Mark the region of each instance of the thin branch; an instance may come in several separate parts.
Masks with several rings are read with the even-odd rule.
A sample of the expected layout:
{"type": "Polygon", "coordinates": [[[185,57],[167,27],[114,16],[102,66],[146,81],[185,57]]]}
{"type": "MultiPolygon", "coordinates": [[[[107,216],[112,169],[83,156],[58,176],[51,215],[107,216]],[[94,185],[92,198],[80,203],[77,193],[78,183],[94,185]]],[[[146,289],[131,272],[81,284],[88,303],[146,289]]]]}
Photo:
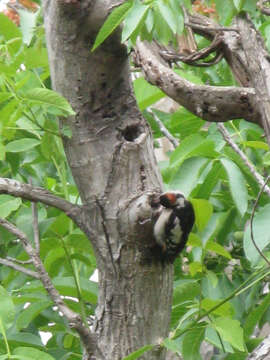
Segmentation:
{"type": "MultiPolygon", "coordinates": [[[[33,231],[35,248],[38,254],[40,253],[40,239],[38,221],[38,211],[36,202],[31,202],[32,213],[33,231]]],[[[29,183],[32,187],[32,179],[30,179],[29,183]]]]}
{"type": "Polygon", "coordinates": [[[27,237],[24,232],[23,232],[11,223],[5,219],[1,218],[0,219],[0,225],[2,226],[20,240],[22,244],[25,251],[31,259],[33,262],[33,258],[32,255],[33,249],[30,242],[28,241],[27,237]]]}
{"type": "Polygon", "coordinates": [[[257,198],[253,207],[253,208],[250,220],[250,227],[251,239],[254,246],[260,255],[270,267],[270,262],[267,258],[259,248],[256,243],[255,238],[254,240],[253,223],[254,218],[256,207],[257,209],[258,203],[266,185],[270,178],[270,174],[266,179],[258,194],[257,198]]]}
{"type": "Polygon", "coordinates": [[[179,142],[169,131],[158,117],[151,109],[149,112],[153,117],[159,127],[161,132],[172,144],[174,148],[178,147],[179,146],[179,142]]]}
{"type": "Polygon", "coordinates": [[[25,260],[21,260],[7,256],[6,259],[11,261],[22,265],[31,264],[33,263],[31,259],[25,260]]]}
{"type": "Polygon", "coordinates": [[[210,55],[210,54],[219,50],[222,41],[221,37],[217,34],[210,45],[198,51],[195,51],[188,55],[185,55],[177,53],[170,51],[161,51],[161,55],[168,60],[173,61],[181,61],[188,64],[192,64],[196,61],[203,59],[210,55]]]}
{"type": "Polygon", "coordinates": [[[38,218],[38,213],[37,204],[34,202],[31,203],[32,210],[33,226],[33,230],[34,238],[35,248],[38,254],[39,254],[40,250],[40,237],[39,233],[38,218]]]}
{"type": "Polygon", "coordinates": [[[160,50],[160,55],[166,60],[172,62],[176,62],[180,61],[189,65],[199,67],[208,67],[216,64],[221,61],[223,57],[223,53],[219,49],[222,42],[221,38],[217,34],[210,46],[194,52],[188,55],[184,55],[173,51],[165,50],[160,50]],[[198,62],[199,60],[204,59],[214,52],[217,54],[211,59],[207,61],[203,62],[198,62]]]}
{"type": "Polygon", "coordinates": [[[47,205],[60,209],[62,211],[69,217],[78,224],[78,223],[82,209],[79,205],[75,205],[61,198],[56,196],[47,190],[40,187],[35,187],[31,185],[22,183],[18,181],[6,178],[0,178],[0,194],[8,194],[16,197],[20,197],[24,199],[36,202],[40,202],[47,205]]]}
{"type": "MultiPolygon", "coordinates": [[[[77,331],[80,336],[86,350],[88,354],[93,354],[96,348],[98,352],[100,352],[97,348],[96,337],[93,333],[91,333],[90,329],[84,325],[80,315],[76,313],[67,306],[62,299],[60,294],[53,284],[41,260],[37,251],[32,246],[26,235],[19,229],[7,220],[0,218],[0,224],[6,229],[18,238],[20,239],[23,246],[28,255],[31,259],[36,270],[37,276],[33,276],[41,281],[45,289],[50,297],[58,308],[66,318],[69,322],[69,326],[77,331]]],[[[24,268],[7,260],[9,264],[9,266],[20,271],[26,273],[24,268]]],[[[100,353],[100,358],[103,359],[102,353],[100,353]]]]}
{"type": "Polygon", "coordinates": [[[195,24],[189,22],[185,22],[185,26],[186,26],[190,27],[195,30],[205,30],[220,31],[231,31],[238,32],[240,31],[236,28],[230,27],[223,27],[217,26],[213,27],[205,25],[201,25],[195,24]]]}
{"type": "Polygon", "coordinates": [[[10,260],[6,259],[0,258],[0,264],[4,265],[15,270],[25,274],[26,275],[34,278],[39,280],[40,278],[38,273],[29,269],[26,268],[10,260]]]}
{"type": "Polygon", "coordinates": [[[256,169],[245,154],[237,145],[231,138],[231,137],[224,125],[219,123],[217,126],[219,131],[222,135],[224,139],[228,144],[241,158],[250,171],[260,187],[262,187],[264,192],[270,197],[270,189],[265,182],[263,177],[258,173],[256,169]]]}

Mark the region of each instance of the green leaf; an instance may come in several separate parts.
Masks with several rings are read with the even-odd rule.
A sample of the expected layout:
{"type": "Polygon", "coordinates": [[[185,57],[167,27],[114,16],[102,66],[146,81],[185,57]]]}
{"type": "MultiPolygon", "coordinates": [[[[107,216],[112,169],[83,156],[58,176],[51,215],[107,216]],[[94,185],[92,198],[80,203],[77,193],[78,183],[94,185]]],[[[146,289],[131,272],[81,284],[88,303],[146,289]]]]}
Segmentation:
{"type": "MultiPolygon", "coordinates": [[[[88,301],[93,304],[97,304],[98,291],[98,287],[97,283],[87,279],[80,277],[79,279],[82,295],[85,301],[88,301]]],[[[53,279],[53,283],[61,294],[61,295],[74,297],[74,294],[77,294],[77,289],[75,285],[74,278],[72,277],[58,277],[53,279]]],[[[45,292],[44,288],[39,281],[33,281],[29,284],[26,284],[23,288],[23,292],[45,292]]]]}
{"type": "Polygon", "coordinates": [[[237,208],[239,212],[242,216],[246,213],[248,204],[248,197],[245,179],[237,165],[235,163],[228,159],[222,158],[220,160],[227,174],[227,175],[229,182],[229,186],[232,197],[237,208]]]}
{"type": "Polygon", "coordinates": [[[197,281],[190,280],[188,281],[182,281],[177,282],[175,285],[173,293],[173,303],[174,305],[183,303],[184,302],[189,300],[193,300],[200,292],[200,286],[197,281]]]}
{"type": "Polygon", "coordinates": [[[4,161],[6,157],[6,152],[5,147],[2,142],[0,137],[0,161],[4,161]]]}
{"type": "Polygon", "coordinates": [[[184,160],[190,157],[197,156],[203,156],[213,158],[218,155],[214,150],[215,145],[213,141],[205,139],[198,134],[193,134],[183,140],[173,153],[170,158],[170,163],[172,167],[177,168],[182,164],[184,160]]]}
{"type": "Polygon", "coordinates": [[[40,140],[35,139],[31,138],[22,138],[24,139],[16,140],[15,140],[11,142],[6,145],[6,152],[10,152],[14,153],[27,151],[35,147],[40,144],[40,140]]]}
{"type": "Polygon", "coordinates": [[[194,261],[189,263],[189,271],[191,276],[194,277],[196,274],[204,272],[203,271],[203,264],[201,262],[197,261],[194,261]]]}
{"type": "Polygon", "coordinates": [[[0,285],[0,319],[5,328],[6,329],[7,329],[12,326],[15,316],[15,308],[13,303],[12,298],[6,290],[0,285]]]}
{"type": "Polygon", "coordinates": [[[155,36],[159,41],[160,42],[167,45],[173,38],[173,34],[171,29],[167,22],[163,17],[159,10],[157,5],[155,1],[153,4],[154,13],[153,11],[154,17],[154,28],[155,36]]]}
{"type": "Polygon", "coordinates": [[[160,12],[161,15],[171,29],[174,35],[175,34],[177,33],[178,25],[177,20],[174,13],[170,7],[168,2],[165,4],[163,0],[157,0],[156,3],[160,12]]]}
{"type": "MultiPolygon", "coordinates": [[[[211,344],[212,344],[223,352],[225,348],[225,350],[226,354],[233,353],[234,351],[234,350],[228,342],[223,339],[220,339],[220,337],[216,330],[211,327],[212,326],[207,326],[205,333],[205,340],[211,344]]],[[[234,360],[240,360],[241,358],[238,359],[238,358],[234,360]]],[[[237,356],[239,353],[240,352],[237,352],[237,356]]],[[[227,355],[226,358],[227,360],[227,355]]]]}
{"type": "Polygon", "coordinates": [[[36,48],[27,47],[24,51],[24,58],[23,62],[27,69],[31,69],[39,67],[43,67],[48,68],[48,56],[47,49],[38,47],[36,48]]]}
{"type": "Polygon", "coordinates": [[[145,21],[145,25],[148,32],[151,33],[153,29],[154,25],[154,17],[152,9],[150,8],[147,13],[145,21]]]}
{"type": "Polygon", "coordinates": [[[184,359],[187,360],[200,360],[201,358],[200,351],[200,347],[203,340],[204,339],[205,327],[199,327],[193,329],[185,334],[183,341],[182,354],[184,359]]]}
{"type": "Polygon", "coordinates": [[[178,341],[172,340],[167,338],[165,339],[164,339],[162,343],[167,349],[173,351],[171,352],[180,353],[181,351],[181,347],[178,341]]]}
{"type": "Polygon", "coordinates": [[[192,199],[191,202],[192,203],[195,214],[195,221],[197,228],[198,226],[199,231],[203,231],[211,217],[213,212],[213,208],[212,204],[208,201],[204,199],[192,199]]]}
{"type": "Polygon", "coordinates": [[[139,107],[141,111],[152,105],[165,96],[165,94],[158,88],[157,87],[150,84],[142,77],[136,79],[133,83],[136,99],[139,107]]]}
{"type": "Polygon", "coordinates": [[[225,25],[229,25],[231,23],[232,19],[237,12],[236,8],[235,8],[233,0],[225,0],[227,1],[221,0],[215,0],[216,7],[219,17],[221,24],[225,25]]]}
{"type": "Polygon", "coordinates": [[[50,355],[49,354],[34,348],[28,347],[19,347],[15,349],[14,349],[13,353],[16,355],[20,355],[24,356],[29,359],[34,360],[55,360],[55,358],[54,358],[50,355]]]}
{"type": "Polygon", "coordinates": [[[189,238],[187,244],[189,246],[198,247],[202,247],[202,243],[200,237],[198,235],[191,233],[190,232],[189,238]]]}
{"type": "Polygon", "coordinates": [[[6,41],[11,40],[9,44],[8,48],[12,53],[13,54],[17,53],[21,45],[22,41],[22,35],[19,29],[7,16],[2,13],[0,13],[0,23],[1,25],[0,30],[0,34],[4,37],[6,41]]]}
{"type": "Polygon", "coordinates": [[[187,136],[198,133],[199,129],[203,126],[204,122],[204,121],[188,111],[182,107],[180,107],[180,109],[175,112],[172,116],[171,126],[170,129],[173,134],[177,134],[178,132],[181,136],[181,139],[185,139],[187,136]]]}
{"type": "Polygon", "coordinates": [[[32,346],[37,347],[44,348],[44,346],[41,341],[40,337],[31,333],[23,332],[17,332],[15,333],[9,333],[7,336],[9,344],[13,346],[11,347],[26,346],[32,346]]]}
{"type": "Polygon", "coordinates": [[[121,5],[113,10],[104,23],[99,31],[92,48],[91,51],[94,51],[98,46],[102,44],[105,39],[113,32],[124,19],[129,11],[133,4],[133,1],[130,0],[125,2],[121,5]]]}
{"type": "Polygon", "coordinates": [[[4,102],[10,98],[13,97],[12,93],[8,92],[0,92],[0,103],[4,102]]]}
{"type": "Polygon", "coordinates": [[[59,110],[64,114],[62,115],[75,115],[75,113],[65,98],[56,92],[55,91],[43,88],[34,88],[32,89],[27,91],[23,93],[21,91],[20,94],[21,98],[28,101],[32,104],[40,105],[45,107],[47,111],[49,111],[51,107],[55,108],[59,110]]]}
{"type": "Polygon", "coordinates": [[[35,12],[32,12],[20,9],[18,12],[19,12],[20,18],[20,28],[22,32],[23,38],[23,42],[27,45],[29,45],[34,35],[34,32],[38,16],[39,16],[39,11],[35,12]]]}
{"type": "Polygon", "coordinates": [[[207,225],[201,234],[201,238],[204,245],[208,242],[206,241],[212,240],[212,242],[215,238],[215,237],[219,236],[219,232],[222,231],[223,227],[226,222],[228,218],[229,212],[221,212],[217,213],[213,213],[213,214],[207,225]]]}
{"type": "Polygon", "coordinates": [[[200,157],[194,157],[186,159],[176,172],[174,172],[169,182],[170,189],[181,189],[187,198],[193,190],[198,184],[198,178],[202,169],[207,165],[208,159],[200,157]]]}
{"type": "Polygon", "coordinates": [[[213,327],[218,331],[220,335],[224,340],[228,342],[235,348],[240,351],[245,351],[245,346],[244,341],[243,330],[240,325],[240,323],[238,320],[234,320],[228,317],[219,317],[212,322],[213,327]]]}
{"type": "MultiPolygon", "coordinates": [[[[232,317],[234,314],[234,310],[232,306],[229,302],[227,302],[223,304],[211,313],[219,316],[228,317],[232,317]]],[[[201,302],[201,308],[208,312],[210,310],[221,302],[221,300],[215,300],[207,298],[204,298],[201,302]]]]}
{"type": "Polygon", "coordinates": [[[196,195],[197,197],[205,199],[208,199],[216,185],[219,180],[222,173],[224,171],[222,165],[218,162],[214,160],[212,164],[212,167],[204,179],[202,184],[199,189],[198,193],[196,195]]]}
{"type": "Polygon", "coordinates": [[[130,38],[137,28],[141,25],[147,14],[148,8],[149,10],[149,5],[145,5],[141,2],[135,0],[135,2],[133,6],[128,13],[125,19],[124,26],[122,33],[122,42],[124,42],[129,38],[130,38]]]}
{"type": "MultiPolygon", "coordinates": [[[[186,317],[189,315],[187,307],[187,304],[181,304],[179,305],[174,305],[172,308],[171,317],[171,321],[170,328],[172,329],[178,327],[176,328],[181,328],[181,326],[179,321],[181,318],[181,322],[186,320],[186,317]]],[[[198,312],[198,309],[193,309],[195,308],[191,309],[194,310],[190,316],[193,314],[198,312]]]]}
{"type": "Polygon", "coordinates": [[[253,307],[250,312],[249,312],[244,324],[244,331],[245,337],[248,337],[252,335],[254,331],[256,324],[258,324],[265,312],[269,309],[270,301],[270,294],[268,293],[264,298],[260,304],[255,308],[253,307]]]}
{"type": "Polygon", "coordinates": [[[234,5],[238,12],[240,12],[242,10],[243,4],[245,1],[246,0],[233,0],[234,5]]]}
{"type": "MultiPolygon", "coordinates": [[[[270,242],[270,221],[269,223],[270,215],[270,204],[267,205],[259,209],[259,211],[255,214],[253,222],[253,229],[254,239],[258,248],[262,251],[270,242]]],[[[244,249],[247,259],[254,265],[259,261],[260,255],[254,246],[251,238],[250,227],[250,223],[246,228],[244,234],[244,249]]]]}
{"type": "Polygon", "coordinates": [[[269,151],[269,146],[265,142],[259,141],[246,141],[242,142],[243,145],[253,148],[262,149],[268,151],[269,151]]]}
{"type": "Polygon", "coordinates": [[[146,345],[127,356],[122,359],[123,360],[132,360],[137,359],[143,354],[148,351],[153,349],[154,347],[154,345],[146,345]]]}
{"type": "Polygon", "coordinates": [[[0,216],[1,218],[5,218],[9,216],[11,213],[12,212],[17,210],[20,206],[22,202],[20,198],[15,198],[9,195],[1,195],[0,198],[0,216]]]}
{"type": "Polygon", "coordinates": [[[215,253],[224,257],[228,259],[230,259],[232,258],[229,252],[221,245],[213,241],[208,241],[205,248],[207,250],[215,252],[215,253]]]}
{"type": "Polygon", "coordinates": [[[44,263],[46,270],[50,275],[51,276],[56,275],[50,270],[54,271],[55,266],[58,271],[59,269],[54,265],[58,265],[54,263],[56,263],[60,264],[61,263],[63,264],[64,259],[65,260],[66,255],[64,249],[61,247],[55,246],[55,248],[52,248],[47,254],[44,263]]]}
{"type": "MultiPolygon", "coordinates": [[[[184,28],[184,17],[182,7],[180,6],[181,4],[181,0],[180,2],[177,0],[169,0],[170,9],[171,9],[173,13],[176,20],[177,26],[177,34],[181,34],[183,32],[184,28]]],[[[189,2],[185,0],[183,5],[187,8],[190,8],[187,3],[189,2]]]]}
{"type": "Polygon", "coordinates": [[[28,326],[32,320],[38,316],[41,312],[53,304],[52,303],[51,301],[41,301],[29,305],[28,307],[21,312],[17,318],[16,323],[17,329],[20,330],[28,327],[28,326]]]}

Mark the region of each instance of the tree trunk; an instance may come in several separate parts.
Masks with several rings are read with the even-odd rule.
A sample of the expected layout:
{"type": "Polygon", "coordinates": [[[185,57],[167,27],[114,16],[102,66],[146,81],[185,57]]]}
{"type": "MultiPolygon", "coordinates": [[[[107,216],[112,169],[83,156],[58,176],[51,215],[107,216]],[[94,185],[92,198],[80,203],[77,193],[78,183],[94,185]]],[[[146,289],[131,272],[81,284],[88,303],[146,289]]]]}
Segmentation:
{"type": "MultiPolygon", "coordinates": [[[[120,42],[119,32],[115,32],[107,41],[92,54],[90,51],[98,31],[108,12],[118,1],[98,0],[66,1],[44,0],[44,16],[53,88],[67,98],[76,113],[74,117],[60,120],[60,129],[67,125],[72,129],[72,138],[63,137],[64,145],[70,167],[88,217],[83,219],[85,232],[93,244],[97,260],[99,276],[99,298],[94,329],[97,335],[99,347],[105,359],[121,359],[128,354],[146,344],[158,344],[160,340],[168,335],[172,291],[173,265],[163,265],[158,261],[152,261],[151,247],[154,243],[152,235],[152,217],[154,210],[152,204],[161,188],[161,180],[154,154],[150,129],[138,110],[131,85],[129,63],[126,49],[120,42]]],[[[140,359],[164,359],[165,353],[157,348],[140,359]]]]}

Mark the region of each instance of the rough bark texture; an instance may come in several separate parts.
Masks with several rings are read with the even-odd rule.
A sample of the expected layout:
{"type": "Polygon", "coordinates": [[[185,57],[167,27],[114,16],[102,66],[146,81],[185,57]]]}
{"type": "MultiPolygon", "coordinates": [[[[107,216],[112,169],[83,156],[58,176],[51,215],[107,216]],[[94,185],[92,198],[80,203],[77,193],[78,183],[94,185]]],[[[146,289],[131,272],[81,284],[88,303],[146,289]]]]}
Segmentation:
{"type": "MultiPolygon", "coordinates": [[[[118,360],[146,344],[155,344],[168,335],[171,302],[173,269],[171,265],[163,265],[158,262],[145,261],[153,243],[152,232],[152,201],[161,188],[161,180],[154,155],[150,129],[138,111],[131,87],[129,63],[125,47],[120,44],[119,36],[117,32],[92,54],[90,51],[99,28],[103,22],[108,11],[117,1],[84,1],[68,3],[61,1],[44,0],[44,14],[53,88],[67,98],[77,115],[63,121],[61,125],[67,122],[72,130],[72,138],[64,140],[66,154],[83,203],[84,211],[84,229],[91,240],[96,253],[99,275],[99,299],[95,323],[93,329],[97,335],[99,347],[105,359],[118,360]]],[[[148,352],[142,359],[163,359],[166,354],[157,347],[156,351],[148,352]]]]}
{"type": "MultiPolygon", "coordinates": [[[[60,122],[60,126],[68,124],[72,131],[72,139],[63,138],[68,161],[83,203],[81,220],[76,222],[87,234],[94,247],[98,264],[100,292],[93,331],[102,355],[87,350],[83,359],[103,359],[118,360],[146,344],[158,344],[161,339],[168,336],[171,302],[173,269],[171,265],[163,265],[157,261],[151,261],[151,249],[153,245],[152,228],[155,198],[162,186],[154,155],[150,129],[138,111],[131,87],[129,63],[126,49],[120,42],[119,32],[115,32],[94,53],[90,52],[99,28],[112,8],[120,3],[116,0],[44,0],[44,14],[53,88],[67,98],[77,114],[60,122]]],[[[175,74],[160,57],[156,49],[140,42],[136,51],[138,64],[142,67],[149,81],[158,86],[171,97],[197,115],[209,121],[219,122],[241,117],[264,127],[269,144],[270,142],[270,104],[269,90],[270,64],[261,38],[247,17],[238,16],[235,23],[237,31],[220,33],[221,50],[242,87],[224,87],[198,86],[190,83],[175,74]]],[[[200,16],[190,16],[189,21],[194,30],[211,39],[215,36],[215,23],[200,16]]],[[[158,347],[140,358],[151,360],[165,358],[165,352],[158,347]]]]}

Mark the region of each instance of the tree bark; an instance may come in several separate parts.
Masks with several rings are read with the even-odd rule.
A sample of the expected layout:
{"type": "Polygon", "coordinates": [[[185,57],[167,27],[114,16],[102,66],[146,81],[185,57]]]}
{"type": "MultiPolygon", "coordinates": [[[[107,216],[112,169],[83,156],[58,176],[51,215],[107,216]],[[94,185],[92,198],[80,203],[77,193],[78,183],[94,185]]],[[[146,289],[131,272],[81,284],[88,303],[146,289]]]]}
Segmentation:
{"type": "MultiPolygon", "coordinates": [[[[161,180],[153,150],[153,144],[149,127],[138,110],[131,85],[129,63],[126,49],[120,42],[119,31],[115,32],[109,39],[92,54],[90,50],[100,27],[109,11],[118,2],[105,0],[59,1],[43,0],[46,33],[53,88],[67,98],[76,113],[74,117],[60,120],[60,128],[67,124],[72,129],[72,138],[63,138],[67,158],[81,197],[84,210],[83,214],[84,229],[92,243],[96,254],[99,274],[99,298],[94,327],[99,347],[105,359],[118,360],[146,344],[158,344],[162,338],[168,336],[172,291],[173,265],[163,265],[158,261],[152,261],[151,247],[155,244],[152,235],[152,218],[154,210],[152,206],[156,196],[161,190],[161,180]]],[[[157,347],[156,351],[149,352],[140,359],[164,359],[165,352],[157,347]]]]}

